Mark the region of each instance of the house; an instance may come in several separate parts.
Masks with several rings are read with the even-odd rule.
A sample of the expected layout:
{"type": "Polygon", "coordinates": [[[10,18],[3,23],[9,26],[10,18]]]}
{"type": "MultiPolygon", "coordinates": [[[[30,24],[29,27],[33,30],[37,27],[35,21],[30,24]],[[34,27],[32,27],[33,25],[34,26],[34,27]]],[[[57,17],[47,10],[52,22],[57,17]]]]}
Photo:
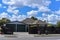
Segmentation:
{"type": "Polygon", "coordinates": [[[17,21],[12,21],[14,22],[6,23],[6,27],[10,28],[15,32],[27,32],[27,28],[25,23],[17,21]]]}
{"type": "Polygon", "coordinates": [[[33,23],[34,22],[36,21],[30,18],[26,18],[26,19],[22,21],[23,23],[28,24],[28,25],[33,23]]]}
{"type": "Polygon", "coordinates": [[[40,20],[34,20],[30,18],[28,18],[22,21],[22,22],[28,25],[34,25],[38,26],[37,25],[45,27],[44,26],[48,24],[44,21],[40,20]]]}
{"type": "Polygon", "coordinates": [[[36,25],[44,26],[48,23],[45,22],[40,20],[34,20],[30,18],[26,18],[25,20],[18,22],[20,21],[15,21],[8,23],[6,23],[6,27],[7,27],[14,31],[15,32],[28,32],[29,25],[34,25],[38,26],[36,25]]]}

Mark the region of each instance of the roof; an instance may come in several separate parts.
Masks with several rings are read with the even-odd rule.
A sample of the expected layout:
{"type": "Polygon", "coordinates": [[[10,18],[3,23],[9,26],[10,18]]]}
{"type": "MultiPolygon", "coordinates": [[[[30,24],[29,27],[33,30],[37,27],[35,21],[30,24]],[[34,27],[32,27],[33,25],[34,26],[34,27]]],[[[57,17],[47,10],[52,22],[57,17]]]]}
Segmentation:
{"type": "Polygon", "coordinates": [[[17,21],[14,21],[10,22],[5,24],[25,24],[22,22],[17,21]]]}
{"type": "Polygon", "coordinates": [[[33,19],[29,18],[26,19],[21,22],[28,24],[31,24],[35,21],[33,19]]]}
{"type": "Polygon", "coordinates": [[[34,24],[47,24],[47,23],[41,20],[37,20],[32,23],[34,24]]]}
{"type": "Polygon", "coordinates": [[[41,20],[34,20],[30,18],[26,18],[25,20],[21,21],[13,21],[5,24],[46,24],[46,22],[41,20]]]}
{"type": "Polygon", "coordinates": [[[24,20],[21,22],[28,24],[46,24],[46,22],[41,20],[34,20],[30,18],[28,18],[24,20]]]}

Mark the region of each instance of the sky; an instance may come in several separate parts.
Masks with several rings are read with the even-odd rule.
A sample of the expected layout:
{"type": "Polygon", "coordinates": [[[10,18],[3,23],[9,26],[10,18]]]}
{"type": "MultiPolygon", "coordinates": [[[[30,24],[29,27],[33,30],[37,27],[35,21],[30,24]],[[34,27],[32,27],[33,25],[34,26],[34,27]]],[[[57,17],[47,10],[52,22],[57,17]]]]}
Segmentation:
{"type": "Polygon", "coordinates": [[[15,20],[20,21],[21,21],[27,18],[31,18],[29,17],[33,16],[39,19],[39,20],[43,20],[44,21],[45,20],[49,23],[56,24],[58,20],[59,22],[60,18],[60,0],[0,0],[0,19],[5,18],[7,18],[11,20],[12,21],[17,21],[15,20]]]}

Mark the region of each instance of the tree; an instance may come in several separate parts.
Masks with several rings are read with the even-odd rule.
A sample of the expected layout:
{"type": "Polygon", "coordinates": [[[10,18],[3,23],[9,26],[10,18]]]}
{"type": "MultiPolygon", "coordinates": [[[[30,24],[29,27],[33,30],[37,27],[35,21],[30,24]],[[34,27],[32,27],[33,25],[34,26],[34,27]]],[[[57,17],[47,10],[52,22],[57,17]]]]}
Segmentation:
{"type": "Polygon", "coordinates": [[[31,19],[35,20],[39,20],[38,19],[32,16],[31,19]]]}
{"type": "Polygon", "coordinates": [[[52,27],[54,25],[52,24],[48,24],[47,27],[52,27]]]}
{"type": "Polygon", "coordinates": [[[6,18],[2,18],[0,21],[0,25],[2,25],[6,23],[10,22],[10,20],[6,18]]]}
{"type": "Polygon", "coordinates": [[[57,27],[60,27],[60,21],[57,22],[57,27]]]}

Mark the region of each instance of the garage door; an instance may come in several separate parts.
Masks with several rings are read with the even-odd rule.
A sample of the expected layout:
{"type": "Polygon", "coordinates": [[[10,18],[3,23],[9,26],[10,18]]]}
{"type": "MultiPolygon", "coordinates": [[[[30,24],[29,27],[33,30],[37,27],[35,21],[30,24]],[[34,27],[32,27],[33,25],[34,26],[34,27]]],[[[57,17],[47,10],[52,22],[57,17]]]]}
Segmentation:
{"type": "Polygon", "coordinates": [[[25,32],[25,25],[23,25],[17,24],[17,32],[25,32]]]}
{"type": "Polygon", "coordinates": [[[16,25],[14,24],[7,24],[6,27],[10,29],[12,30],[10,31],[16,32],[16,25]]]}

